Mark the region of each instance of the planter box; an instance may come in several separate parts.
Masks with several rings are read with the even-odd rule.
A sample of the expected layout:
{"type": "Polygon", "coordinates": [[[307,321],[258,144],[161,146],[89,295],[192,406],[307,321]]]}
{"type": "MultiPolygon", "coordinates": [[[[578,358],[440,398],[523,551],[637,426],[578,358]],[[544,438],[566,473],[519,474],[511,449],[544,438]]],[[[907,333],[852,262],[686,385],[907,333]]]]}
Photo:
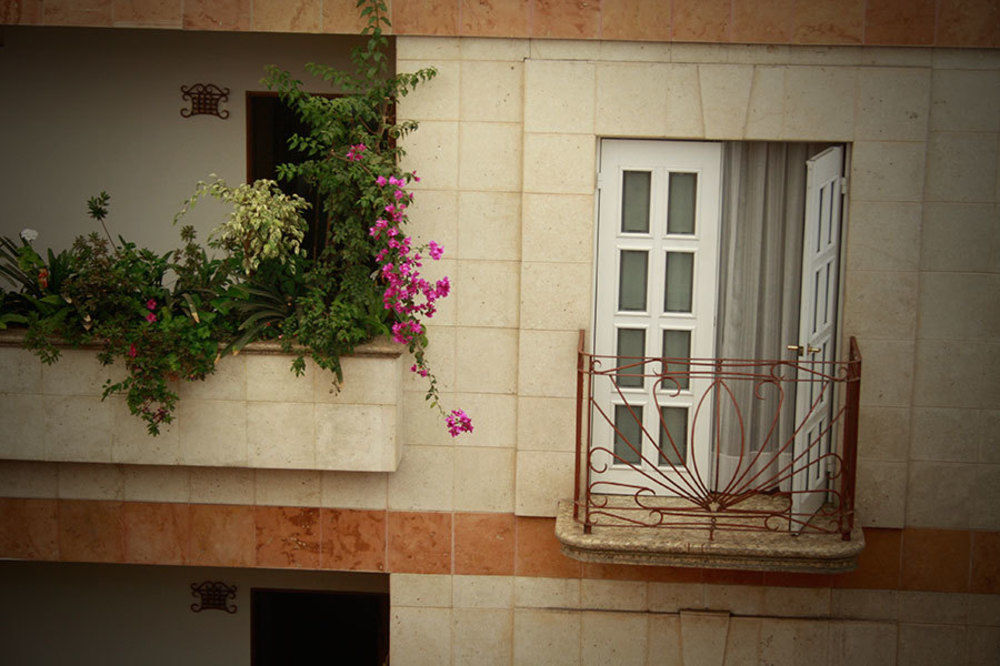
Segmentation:
{"type": "Polygon", "coordinates": [[[334,389],[334,376],[308,362],[305,376],[297,377],[289,370],[292,358],[273,343],[253,343],[237,356],[221,359],[215,373],[202,382],[181,382],[178,387],[180,398],[173,423],[162,428],[159,437],[148,436],[143,422],[129,413],[121,396],[100,400],[104,380],[122,373],[119,366],[100,366],[93,349],[63,349],[61,360],[48,367],[21,346],[21,333],[7,331],[0,334],[0,458],[21,460],[346,471],[395,471],[399,462],[404,347],[381,341],[359,347],[354,355],[343,359],[344,382],[339,392],[334,389]]]}

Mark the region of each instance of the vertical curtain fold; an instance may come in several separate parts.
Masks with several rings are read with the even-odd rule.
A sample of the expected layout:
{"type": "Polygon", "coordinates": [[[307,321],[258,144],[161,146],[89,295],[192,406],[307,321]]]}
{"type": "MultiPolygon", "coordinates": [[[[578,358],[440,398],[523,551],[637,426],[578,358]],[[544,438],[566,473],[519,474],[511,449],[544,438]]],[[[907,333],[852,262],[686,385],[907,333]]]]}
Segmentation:
{"type": "MultiPolygon", "coordinates": [[[[802,241],[806,183],[805,162],[816,147],[806,144],[755,142],[733,142],[726,144],[724,154],[720,288],[717,317],[717,357],[729,359],[780,359],[786,357],[785,345],[798,339],[802,241]]],[[[719,426],[714,429],[713,456],[717,456],[716,489],[733,491],[753,479],[754,487],[783,475],[779,471],[792,460],[790,444],[777,459],[773,455],[789,441],[794,429],[794,386],[736,380],[720,385],[719,426]]],[[[790,479],[786,479],[773,485],[781,490],[790,490],[790,479]]]]}

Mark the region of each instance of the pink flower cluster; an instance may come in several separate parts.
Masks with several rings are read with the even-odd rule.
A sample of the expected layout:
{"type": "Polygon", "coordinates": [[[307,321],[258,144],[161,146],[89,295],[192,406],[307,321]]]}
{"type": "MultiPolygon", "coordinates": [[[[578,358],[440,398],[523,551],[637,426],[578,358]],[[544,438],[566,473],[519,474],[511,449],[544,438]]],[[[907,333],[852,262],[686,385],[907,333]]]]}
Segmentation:
{"type": "Polygon", "coordinates": [[[463,432],[472,432],[473,430],[471,419],[463,410],[453,410],[446,417],[446,422],[448,430],[452,437],[456,437],[463,432]]]}
{"type": "Polygon", "coordinates": [[[153,299],[149,299],[146,304],[147,309],[150,310],[145,317],[148,322],[153,323],[157,321],[156,315],[152,311],[156,308],[157,302],[153,299]]]}
{"type": "MultiPolygon", "coordinates": [[[[421,255],[412,248],[412,238],[403,234],[399,227],[405,220],[407,207],[412,200],[412,195],[405,190],[405,181],[394,176],[387,178],[380,176],[375,181],[381,187],[391,186],[393,202],[385,206],[386,217],[378,219],[369,231],[371,237],[385,242],[385,246],[377,253],[376,258],[381,266],[380,275],[387,285],[383,295],[384,307],[395,312],[401,318],[392,327],[393,337],[398,343],[409,344],[425,330],[418,320],[421,316],[429,318],[436,313],[436,300],[447,296],[450,291],[449,279],[444,277],[432,283],[422,277],[418,271],[422,266],[421,255]]],[[[431,240],[428,247],[429,254],[434,261],[440,259],[443,253],[441,246],[431,240]]]]}
{"type": "Polygon", "coordinates": [[[362,155],[366,149],[365,144],[361,144],[351,145],[346,155],[347,161],[361,161],[362,155]]]}

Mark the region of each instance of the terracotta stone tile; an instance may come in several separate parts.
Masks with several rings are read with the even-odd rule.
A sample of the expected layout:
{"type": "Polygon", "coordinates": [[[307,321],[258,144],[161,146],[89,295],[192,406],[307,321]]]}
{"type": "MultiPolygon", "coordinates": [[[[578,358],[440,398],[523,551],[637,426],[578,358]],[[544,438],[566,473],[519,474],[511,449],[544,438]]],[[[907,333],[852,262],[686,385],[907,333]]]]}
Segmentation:
{"type": "Polygon", "coordinates": [[[529,37],[530,0],[460,0],[460,34],[467,36],[500,37],[529,37]]]}
{"type": "Polygon", "coordinates": [[[995,0],[939,0],[935,46],[958,46],[981,47],[995,46],[1000,38],[1000,4],[995,0]]]}
{"type": "Polygon", "coordinates": [[[458,34],[458,0],[394,0],[392,7],[392,21],[393,30],[396,34],[419,35],[441,35],[452,36],[458,34]]]}
{"type": "Polygon", "coordinates": [[[128,502],[123,505],[122,517],[125,537],[125,559],[130,563],[159,564],[177,565],[186,563],[189,534],[190,515],[188,504],[128,502]]]}
{"type": "Polygon", "coordinates": [[[287,568],[319,568],[321,531],[320,524],[320,510],[316,508],[257,506],[254,512],[256,536],[256,566],[287,568]]]}
{"type": "Polygon", "coordinates": [[[193,504],[190,508],[190,531],[188,555],[188,563],[192,565],[249,567],[254,565],[256,550],[254,514],[254,506],[215,505],[193,504]]]}
{"type": "Polygon", "coordinates": [[[834,577],[828,574],[810,573],[782,572],[764,572],[763,584],[768,586],[785,587],[796,587],[827,588],[832,586],[834,577]]]}
{"type": "MultiPolygon", "coordinates": [[[[360,15],[360,11],[356,6],[356,0],[323,0],[322,7],[322,32],[338,34],[359,34],[368,23],[360,15]]],[[[383,30],[387,30],[383,23],[383,30]]]]}
{"type": "Polygon", "coordinates": [[[0,502],[0,557],[39,560],[59,560],[58,536],[57,501],[46,499],[25,499],[3,498],[0,502]]]}
{"type": "Polygon", "coordinates": [[[763,585],[763,572],[755,571],[732,570],[722,569],[704,569],[704,583],[709,584],[746,585],[763,585]]]}
{"type": "Polygon", "coordinates": [[[535,0],[532,16],[531,34],[534,38],[593,39],[598,37],[600,22],[600,0],[535,0]]]}
{"type": "Polygon", "coordinates": [[[686,41],[697,42],[728,42],[730,38],[731,5],[729,0],[672,0],[672,29],[673,41],[682,42],[686,41]]]}
{"type": "Polygon", "coordinates": [[[861,44],[864,33],[865,0],[795,0],[792,42],[796,44],[822,44],[826,45],[847,44],[861,44]]]}
{"type": "Polygon", "coordinates": [[[969,582],[971,533],[963,530],[947,530],[907,528],[903,531],[901,589],[946,592],[965,592],[968,588],[969,582]]]}
{"type": "Polygon", "coordinates": [[[388,569],[394,573],[420,573],[441,574],[452,573],[452,515],[440,513],[391,512],[388,517],[388,569]]]}
{"type": "Polygon", "coordinates": [[[633,581],[670,582],[701,582],[704,570],[699,568],[693,568],[614,564],[582,562],[582,578],[633,581]]]}
{"type": "Polygon", "coordinates": [[[234,30],[245,31],[250,29],[252,13],[251,6],[253,0],[184,0],[183,11],[183,29],[206,30],[234,30]]]}
{"type": "Polygon", "coordinates": [[[44,0],[43,24],[47,25],[90,26],[111,26],[112,10],[111,0],[44,0]]]}
{"type": "Polygon", "coordinates": [[[929,45],[933,43],[935,23],[935,0],[867,0],[865,20],[865,43],[871,45],[929,45]]]}
{"type": "Polygon", "coordinates": [[[60,560],[74,562],[123,562],[125,554],[124,533],[122,519],[122,503],[115,501],[61,500],[58,504],[59,542],[60,560]]]}
{"type": "Polygon", "coordinates": [[[383,511],[345,510],[323,509],[321,513],[322,532],[321,551],[321,568],[326,569],[351,570],[386,571],[386,531],[387,513],[383,511]]]}
{"type": "Polygon", "coordinates": [[[322,0],[253,0],[253,30],[283,32],[319,32],[320,28],[322,0]]]}
{"type": "Polygon", "coordinates": [[[978,593],[995,594],[1000,594],[1000,532],[972,532],[972,565],[970,591],[978,593]]]}
{"type": "Polygon", "coordinates": [[[562,554],[559,541],[555,538],[555,520],[548,518],[516,517],[516,543],[515,574],[519,576],[531,576],[577,578],[581,576],[581,563],[562,554]]]}
{"type": "Polygon", "coordinates": [[[180,0],[113,0],[112,11],[112,17],[114,25],[132,25],[170,27],[180,27],[182,23],[182,4],[180,0]]]}
{"type": "Polygon", "coordinates": [[[36,24],[41,22],[42,14],[42,0],[0,0],[0,24],[6,25],[21,24],[36,24]]]}
{"type": "Polygon", "coordinates": [[[867,589],[899,589],[902,534],[902,530],[894,529],[864,528],[864,534],[866,545],[859,557],[858,567],[855,571],[833,576],[833,586],[840,588],[867,589]]]}
{"type": "Polygon", "coordinates": [[[731,42],[742,43],[786,44],[791,40],[794,0],[733,0],[732,9],[732,19],[731,42]]]}
{"type": "Polygon", "coordinates": [[[515,534],[515,517],[511,514],[488,514],[460,513],[454,515],[455,527],[455,574],[510,575],[514,574],[515,534]]]}
{"type": "Polygon", "coordinates": [[[671,34],[671,17],[670,4],[663,0],[633,0],[629,2],[603,2],[601,9],[601,39],[649,41],[669,41],[671,34]]]}

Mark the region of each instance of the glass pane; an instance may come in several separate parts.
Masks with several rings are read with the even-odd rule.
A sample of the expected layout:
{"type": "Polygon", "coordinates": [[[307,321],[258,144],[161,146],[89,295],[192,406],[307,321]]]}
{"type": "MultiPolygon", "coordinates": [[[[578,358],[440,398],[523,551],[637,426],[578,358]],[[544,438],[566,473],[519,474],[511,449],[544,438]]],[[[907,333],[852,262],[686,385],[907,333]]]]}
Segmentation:
{"type": "Polygon", "coordinates": [[[693,234],[695,230],[695,206],[697,174],[693,173],[670,173],[669,180],[668,233],[673,234],[693,234]]]}
{"type": "Polygon", "coordinates": [[[645,251],[621,250],[620,257],[619,293],[618,308],[622,311],[644,311],[646,307],[646,294],[648,253],[645,251]]]}
{"type": "Polygon", "coordinates": [[[693,253],[685,252],[666,252],[666,259],[665,299],[664,308],[667,312],[691,312],[692,300],[693,260],[693,253]]]}
{"type": "MultiPolygon", "coordinates": [[[[690,350],[691,332],[684,330],[665,330],[663,334],[662,347],[662,356],[666,358],[690,358],[690,350]]],[[[672,375],[661,383],[662,389],[667,391],[680,389],[685,390],[689,388],[689,378],[686,374],[689,370],[689,366],[685,364],[673,363],[675,364],[664,363],[663,373],[686,373],[672,375]]]]}
{"type": "Polygon", "coordinates": [[[662,419],[659,444],[660,450],[659,465],[682,465],[686,463],[687,432],[687,408],[681,407],[660,407],[662,419]]]}
{"type": "Polygon", "coordinates": [[[642,407],[632,407],[633,417],[626,405],[616,405],[614,418],[616,431],[613,450],[616,456],[612,463],[621,464],[627,463],[638,464],[640,460],[641,442],[642,442],[641,431],[642,407]]]}
{"type": "Polygon", "coordinates": [[[621,231],[625,233],[648,233],[649,227],[650,194],[651,186],[651,173],[644,171],[623,171],[622,209],[622,226],[621,231]]]}
{"type": "Polygon", "coordinates": [[[644,366],[641,359],[620,357],[643,357],[645,352],[645,329],[618,329],[617,336],[618,366],[627,366],[638,364],[631,368],[620,370],[617,374],[618,385],[623,388],[642,388],[644,384],[644,366]]]}

